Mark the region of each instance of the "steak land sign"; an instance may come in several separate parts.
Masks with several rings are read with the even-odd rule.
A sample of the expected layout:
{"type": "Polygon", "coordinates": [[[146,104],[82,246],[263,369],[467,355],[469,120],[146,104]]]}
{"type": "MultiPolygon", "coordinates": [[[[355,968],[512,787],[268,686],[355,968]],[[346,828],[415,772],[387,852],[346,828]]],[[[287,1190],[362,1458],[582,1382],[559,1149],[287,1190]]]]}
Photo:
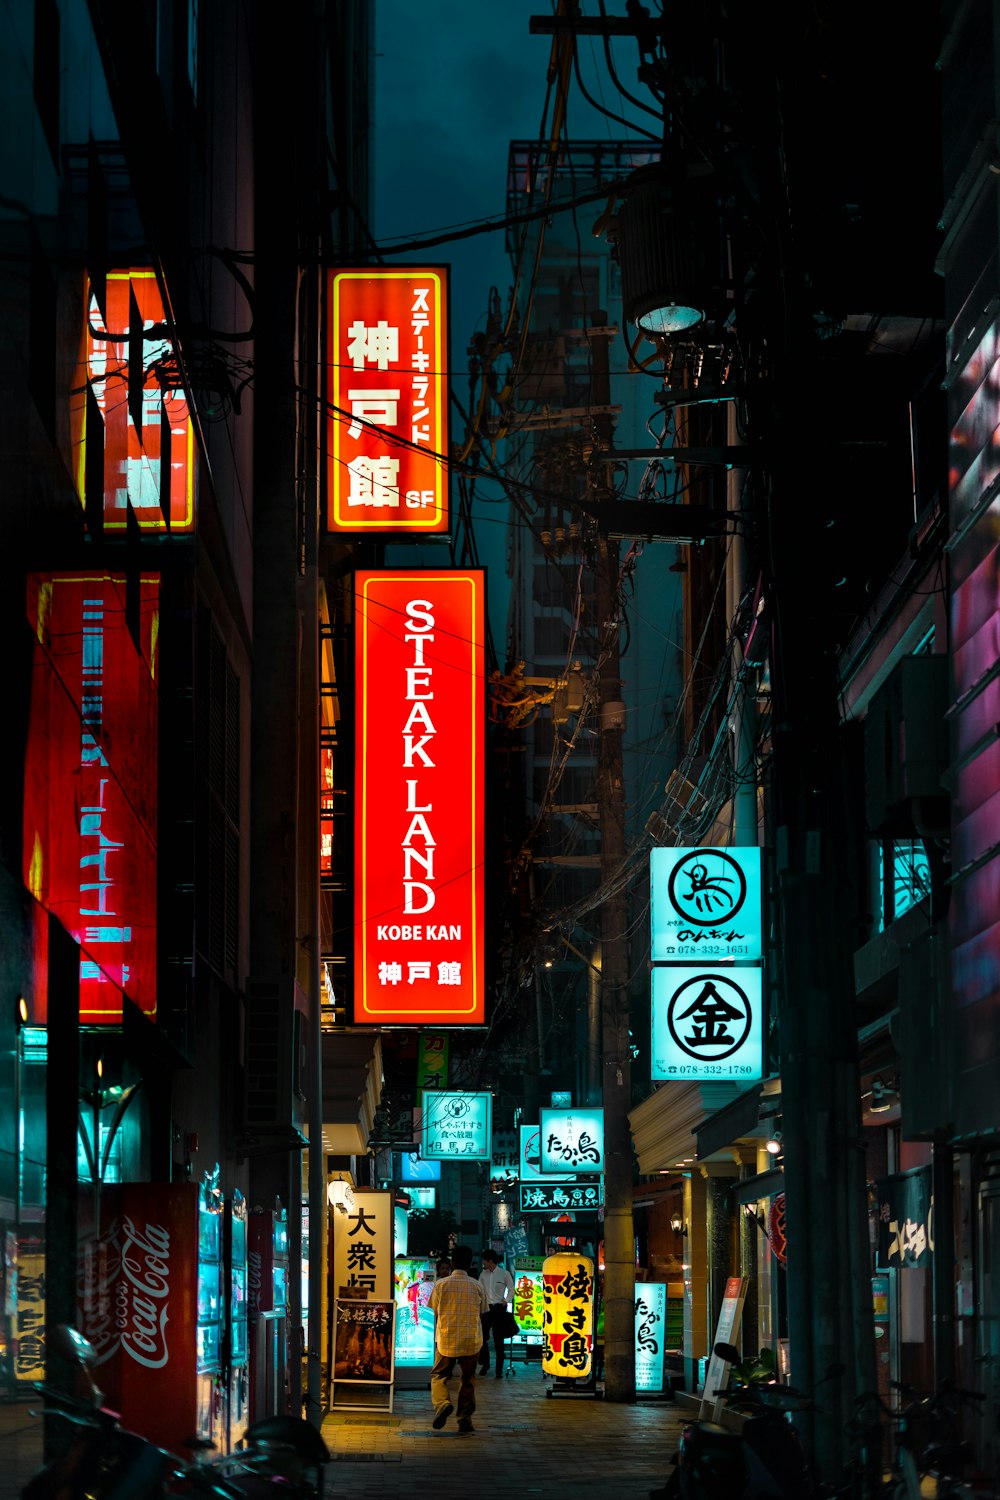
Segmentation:
{"type": "Polygon", "coordinates": [[[484,573],[480,570],[406,570],[357,573],[355,585],[356,689],[355,936],[354,1023],[476,1026],[484,1021],[483,735],[484,731],[484,573]]]}

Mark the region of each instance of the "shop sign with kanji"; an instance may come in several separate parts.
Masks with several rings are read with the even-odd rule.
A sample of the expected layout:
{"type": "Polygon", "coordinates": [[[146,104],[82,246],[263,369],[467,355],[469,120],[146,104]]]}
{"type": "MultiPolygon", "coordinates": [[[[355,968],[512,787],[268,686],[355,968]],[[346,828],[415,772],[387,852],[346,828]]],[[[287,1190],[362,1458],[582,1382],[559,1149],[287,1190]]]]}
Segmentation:
{"type": "Polygon", "coordinates": [[[490,1181],[513,1182],[517,1179],[519,1159],[517,1137],[515,1131],[495,1131],[493,1136],[490,1166],[490,1181]]]}
{"type": "Polygon", "coordinates": [[[700,963],[730,959],[745,963],[762,959],[761,850],[755,846],[739,847],[667,847],[650,850],[651,956],[653,962],[679,962],[700,963]]]}
{"type": "Polygon", "coordinates": [[[519,1204],[521,1212],[573,1211],[578,1210],[596,1212],[604,1204],[604,1182],[603,1178],[597,1183],[539,1183],[521,1184],[519,1188],[519,1204]]]}
{"type": "Polygon", "coordinates": [[[706,968],[671,966],[652,969],[652,1028],[651,1077],[655,1080],[680,1081],[751,1081],[762,1077],[763,1057],[762,978],[760,968],[706,968]]]}
{"type": "Polygon", "coordinates": [[[519,1125],[519,1160],[518,1171],[519,1179],[522,1183],[544,1181],[550,1185],[555,1182],[572,1182],[575,1174],[567,1173],[558,1178],[547,1173],[543,1174],[540,1165],[540,1146],[541,1136],[540,1127],[536,1125],[519,1125]]]}
{"type": "Polygon", "coordinates": [[[539,1165],[543,1175],[578,1174],[596,1175],[604,1170],[604,1110],[599,1107],[580,1109],[540,1109],[539,1165]]]}
{"type": "Polygon", "coordinates": [[[371,1299],[392,1300],[394,1282],[392,1192],[354,1188],[354,1206],[345,1214],[337,1212],[332,1215],[334,1238],[334,1288],[357,1288],[371,1299]]]}
{"type": "Polygon", "coordinates": [[[452,1159],[489,1161],[492,1136],[492,1095],[487,1092],[459,1092],[436,1090],[427,1092],[423,1097],[423,1140],[421,1154],[424,1159],[452,1159]]]}
{"type": "Polygon", "coordinates": [[[542,1275],[544,1311],[542,1368],[544,1374],[569,1378],[586,1378],[591,1373],[593,1346],[595,1284],[593,1259],[570,1252],[560,1252],[545,1259],[542,1275]]]}
{"type": "Polygon", "coordinates": [[[894,1174],[876,1182],[877,1204],[877,1244],[876,1263],[879,1267],[901,1269],[925,1267],[931,1263],[934,1250],[934,1202],[930,1167],[921,1167],[905,1173],[894,1174]]]}
{"type": "Polygon", "coordinates": [[[368,268],[330,271],[327,292],[327,524],[330,531],[354,533],[442,533],[448,530],[448,448],[447,269],[440,267],[368,268]]]}
{"type": "Polygon", "coordinates": [[[666,1284],[649,1282],[635,1284],[635,1376],[636,1392],[662,1393],[664,1386],[666,1312],[666,1284]]]}

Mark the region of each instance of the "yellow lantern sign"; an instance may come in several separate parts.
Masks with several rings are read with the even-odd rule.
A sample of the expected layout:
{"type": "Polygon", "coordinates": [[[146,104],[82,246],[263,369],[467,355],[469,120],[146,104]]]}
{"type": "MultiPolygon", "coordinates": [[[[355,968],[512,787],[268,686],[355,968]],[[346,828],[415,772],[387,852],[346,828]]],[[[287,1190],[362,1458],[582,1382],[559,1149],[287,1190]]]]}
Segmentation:
{"type": "Polygon", "coordinates": [[[543,1263],[542,1280],[544,1309],[543,1330],[543,1373],[555,1376],[579,1379],[589,1377],[592,1367],[595,1290],[594,1261],[588,1257],[572,1252],[562,1252],[547,1257],[543,1263]]]}

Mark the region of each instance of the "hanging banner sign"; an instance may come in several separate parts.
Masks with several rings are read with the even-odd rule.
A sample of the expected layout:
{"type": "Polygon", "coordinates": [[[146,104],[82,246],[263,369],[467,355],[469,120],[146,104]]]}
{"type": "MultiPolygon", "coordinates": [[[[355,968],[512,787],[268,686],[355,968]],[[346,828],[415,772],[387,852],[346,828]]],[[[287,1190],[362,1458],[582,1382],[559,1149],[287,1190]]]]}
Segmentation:
{"type": "Polygon", "coordinates": [[[635,1384],[637,1393],[658,1393],[663,1391],[665,1375],[666,1284],[649,1282],[635,1284],[635,1384]]]}
{"type": "Polygon", "coordinates": [[[440,1090],[427,1093],[423,1101],[423,1143],[420,1154],[426,1159],[489,1160],[492,1136],[492,1095],[487,1092],[451,1092],[440,1090]]]}
{"type": "Polygon", "coordinates": [[[592,1364],[595,1290],[594,1262],[591,1258],[571,1252],[560,1252],[545,1259],[542,1272],[544,1312],[542,1369],[545,1374],[584,1379],[590,1374],[592,1364]]]}
{"type": "Polygon", "coordinates": [[[416,1088],[421,1089],[445,1087],[448,1079],[449,1038],[447,1032],[423,1032],[419,1039],[419,1050],[416,1088]]]}
{"type": "Polygon", "coordinates": [[[652,1032],[651,1077],[655,1080],[753,1080],[763,1077],[762,975],[760,969],[746,968],[725,970],[674,966],[652,969],[652,1032]]]}
{"type": "Polygon", "coordinates": [[[921,1167],[905,1173],[891,1175],[876,1182],[878,1208],[876,1265],[881,1268],[911,1268],[928,1266],[932,1261],[934,1246],[932,1175],[930,1167],[921,1167]]]}
{"type": "Polygon", "coordinates": [[[492,1139],[490,1167],[490,1181],[511,1182],[517,1181],[518,1165],[518,1152],[517,1137],[514,1131],[495,1131],[492,1139]]]}
{"type": "Polygon", "coordinates": [[[360,1288],[371,1298],[390,1300],[393,1295],[394,1268],[393,1261],[393,1196],[391,1192],[354,1188],[354,1206],[344,1214],[337,1212],[332,1215],[334,1243],[334,1287],[360,1288]]]}
{"type": "Polygon", "coordinates": [[[541,1108],[539,1116],[540,1146],[539,1165],[543,1175],[572,1173],[597,1174],[603,1171],[605,1162],[604,1137],[604,1112],[602,1107],[582,1107],[574,1110],[541,1108]]]}
{"type": "Polygon", "coordinates": [[[651,957],[653,962],[760,961],[762,957],[761,851],[757,846],[716,848],[654,848],[650,855],[651,913],[651,957]]]}
{"type": "Polygon", "coordinates": [[[596,1212],[604,1203],[603,1177],[599,1183],[542,1183],[522,1184],[519,1189],[520,1212],[549,1212],[582,1210],[596,1212]]]}
{"type": "Polygon", "coordinates": [[[448,532],[448,451],[447,268],[406,267],[397,269],[369,268],[330,271],[327,292],[327,526],[335,532],[428,534],[448,532]]]}
{"type": "Polygon", "coordinates": [[[427,570],[359,572],[355,576],[356,743],[354,1024],[477,1025],[484,1021],[484,748],[484,575],[482,570],[427,570]]]}

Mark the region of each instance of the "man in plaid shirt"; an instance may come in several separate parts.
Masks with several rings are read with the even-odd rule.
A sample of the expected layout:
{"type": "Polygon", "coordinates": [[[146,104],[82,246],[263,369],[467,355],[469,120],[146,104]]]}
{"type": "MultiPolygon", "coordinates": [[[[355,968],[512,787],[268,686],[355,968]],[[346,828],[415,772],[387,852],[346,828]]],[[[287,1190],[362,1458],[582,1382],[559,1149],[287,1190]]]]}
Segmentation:
{"type": "Polygon", "coordinates": [[[455,1408],[449,1399],[448,1382],[457,1359],[462,1377],[458,1397],[458,1427],[460,1432],[473,1432],[472,1415],[475,1409],[474,1376],[482,1340],[482,1315],[489,1310],[486,1295],[480,1283],[468,1275],[472,1262],[471,1247],[459,1245],[452,1252],[452,1274],[436,1282],[431,1294],[430,1305],[435,1315],[435,1342],[437,1355],[431,1374],[431,1394],[435,1412],[432,1427],[441,1429],[455,1408]]]}

